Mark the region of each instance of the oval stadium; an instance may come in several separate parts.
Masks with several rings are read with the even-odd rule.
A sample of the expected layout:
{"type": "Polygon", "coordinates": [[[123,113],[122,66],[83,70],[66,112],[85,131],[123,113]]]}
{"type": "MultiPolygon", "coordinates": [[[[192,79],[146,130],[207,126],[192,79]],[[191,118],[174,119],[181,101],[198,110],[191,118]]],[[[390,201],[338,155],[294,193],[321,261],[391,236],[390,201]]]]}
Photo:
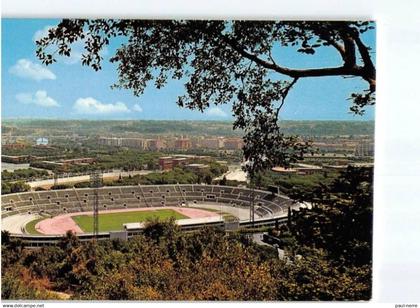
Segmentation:
{"type": "MultiPolygon", "coordinates": [[[[266,191],[235,187],[212,185],[188,184],[171,185],[115,186],[98,188],[98,239],[111,239],[117,237],[128,238],[141,232],[144,221],[150,218],[166,219],[173,217],[182,230],[191,230],[205,226],[244,228],[264,226],[271,226],[285,220],[289,207],[299,207],[286,196],[266,191]],[[254,209],[252,216],[250,209],[252,205],[254,209]]],[[[91,240],[94,236],[93,229],[93,209],[95,190],[91,188],[75,188],[62,190],[39,191],[11,194],[2,196],[2,230],[7,230],[14,238],[20,238],[25,245],[33,247],[54,244],[69,230],[77,234],[80,240],[91,240]]]]}

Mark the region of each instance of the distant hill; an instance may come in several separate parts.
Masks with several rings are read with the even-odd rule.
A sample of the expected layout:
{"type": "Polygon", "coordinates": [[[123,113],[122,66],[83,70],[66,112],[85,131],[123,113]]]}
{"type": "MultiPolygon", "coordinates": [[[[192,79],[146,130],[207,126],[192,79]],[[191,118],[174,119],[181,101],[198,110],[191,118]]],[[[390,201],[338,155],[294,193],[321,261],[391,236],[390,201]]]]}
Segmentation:
{"type": "MultiPolygon", "coordinates": [[[[112,134],[119,135],[127,133],[137,133],[147,135],[184,135],[188,136],[195,135],[224,136],[241,136],[243,131],[232,129],[232,123],[227,121],[172,121],[150,120],[120,120],[116,121],[62,120],[25,119],[13,120],[3,120],[2,127],[2,132],[8,132],[12,126],[14,134],[43,133],[47,136],[50,135],[74,133],[85,135],[112,134]]],[[[286,135],[318,136],[316,137],[329,136],[356,135],[367,135],[373,137],[374,131],[374,121],[281,121],[280,125],[286,135]]]]}
{"type": "Polygon", "coordinates": [[[327,136],[350,135],[368,135],[373,137],[374,133],[374,121],[282,121],[281,126],[284,130],[285,134],[291,134],[310,136],[327,136]]]}

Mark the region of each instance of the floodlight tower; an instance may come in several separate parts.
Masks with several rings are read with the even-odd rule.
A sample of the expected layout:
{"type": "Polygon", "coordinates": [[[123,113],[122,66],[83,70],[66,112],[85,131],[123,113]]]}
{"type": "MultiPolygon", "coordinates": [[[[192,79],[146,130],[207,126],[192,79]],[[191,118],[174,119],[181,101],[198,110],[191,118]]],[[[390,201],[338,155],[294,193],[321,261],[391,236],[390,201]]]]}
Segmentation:
{"type": "MultiPolygon", "coordinates": [[[[255,203],[254,178],[254,174],[249,171],[248,173],[250,186],[251,186],[251,191],[250,210],[249,217],[250,221],[252,224],[253,226],[255,219],[255,203]]],[[[249,170],[253,170],[253,162],[251,161],[247,161],[245,164],[249,166],[250,166],[249,170]]]]}
{"type": "Polygon", "coordinates": [[[250,222],[254,223],[255,219],[255,194],[254,187],[251,181],[251,194],[250,211],[250,222]]]}
{"type": "Polygon", "coordinates": [[[98,227],[99,221],[98,213],[99,209],[99,187],[101,187],[102,183],[102,175],[101,171],[97,170],[94,170],[90,175],[91,186],[93,189],[94,194],[93,207],[93,226],[94,240],[96,240],[97,239],[99,226],[98,227]]]}
{"type": "Polygon", "coordinates": [[[54,173],[54,186],[57,186],[58,184],[58,175],[55,171],[54,173]]]}

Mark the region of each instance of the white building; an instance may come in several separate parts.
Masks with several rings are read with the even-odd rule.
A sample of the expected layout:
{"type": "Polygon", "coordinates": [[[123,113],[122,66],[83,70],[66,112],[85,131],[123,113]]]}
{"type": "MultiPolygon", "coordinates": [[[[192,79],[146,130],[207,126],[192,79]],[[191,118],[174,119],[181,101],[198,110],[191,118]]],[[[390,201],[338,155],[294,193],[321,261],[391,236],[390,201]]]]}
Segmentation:
{"type": "Polygon", "coordinates": [[[48,138],[40,137],[41,138],[37,138],[36,141],[36,145],[48,145],[48,138]]]}

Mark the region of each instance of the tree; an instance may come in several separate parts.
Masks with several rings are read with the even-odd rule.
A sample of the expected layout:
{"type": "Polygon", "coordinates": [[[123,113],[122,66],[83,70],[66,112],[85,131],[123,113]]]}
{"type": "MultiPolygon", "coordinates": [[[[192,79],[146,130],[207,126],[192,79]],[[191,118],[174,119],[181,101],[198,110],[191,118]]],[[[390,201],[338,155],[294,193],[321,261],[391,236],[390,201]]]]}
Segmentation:
{"type": "Polygon", "coordinates": [[[2,230],[1,233],[1,244],[4,245],[8,245],[10,242],[10,232],[6,230],[2,230]]]}
{"type": "Polygon", "coordinates": [[[212,184],[212,180],[213,180],[212,176],[210,174],[206,174],[204,177],[204,182],[209,185],[212,184]]]}
{"type": "Polygon", "coordinates": [[[307,78],[329,76],[361,77],[368,85],[367,90],[361,93],[352,93],[349,98],[353,101],[352,112],[362,114],[365,106],[375,104],[376,73],[369,46],[364,45],[361,34],[374,28],[371,22],[256,21],[142,20],[104,20],[64,19],[55,27],[49,30],[48,35],[37,41],[37,56],[45,64],[53,64],[56,55],[70,56],[72,44],[78,41],[83,42],[85,49],[81,63],[100,71],[102,60],[101,50],[115,37],[125,37],[126,41],[109,60],[118,64],[118,82],[112,87],[132,90],[135,96],[141,95],[150,81],[158,88],[164,87],[169,78],[185,81],[186,94],[179,97],[177,102],[179,106],[203,111],[212,104],[219,105],[232,102],[235,119],[233,128],[244,130],[244,158],[251,162],[246,168],[250,175],[278,164],[287,165],[301,159],[310,146],[295,136],[286,136],[281,132],[278,122],[280,111],[289,92],[300,79],[307,78]],[[313,55],[320,48],[332,48],[341,56],[342,64],[332,67],[322,67],[307,69],[299,69],[282,66],[273,51],[277,47],[294,46],[298,53],[313,55]],[[359,54],[362,60],[356,59],[359,54]]]}
{"type": "Polygon", "coordinates": [[[273,276],[277,276],[277,300],[306,300],[328,301],[339,300],[369,300],[371,297],[371,266],[366,266],[339,267],[327,259],[324,252],[321,250],[311,249],[309,254],[302,258],[295,258],[292,264],[277,264],[272,267],[273,276]]]}
{"type": "Polygon", "coordinates": [[[30,186],[27,184],[21,181],[17,181],[12,183],[8,182],[2,182],[2,194],[16,193],[21,192],[29,191],[30,190],[30,186]]]}
{"type": "Polygon", "coordinates": [[[175,221],[172,217],[167,221],[159,221],[159,219],[152,219],[148,220],[144,229],[144,235],[149,238],[157,242],[158,242],[162,239],[161,238],[177,232],[179,231],[179,229],[174,222],[175,221]]]}
{"type": "MultiPolygon", "coordinates": [[[[151,220],[147,224],[144,234],[136,236],[127,241],[113,240],[114,241],[80,242],[70,231],[57,246],[51,246],[38,249],[21,249],[13,239],[8,245],[2,244],[2,299],[47,299],[64,293],[76,300],[255,300],[366,300],[370,297],[371,276],[370,265],[354,266],[350,265],[340,266],[331,260],[325,250],[305,248],[300,258],[290,256],[290,260],[279,260],[276,250],[272,248],[259,246],[245,236],[238,233],[227,234],[222,230],[207,227],[195,232],[181,232],[173,220],[162,222],[151,220]]],[[[284,239],[285,244],[292,241],[284,239]]]]}
{"type": "Polygon", "coordinates": [[[288,228],[301,246],[314,247],[327,250],[330,258],[342,262],[356,266],[369,265],[372,260],[372,237],[373,215],[373,172],[372,168],[361,167],[361,168],[349,166],[340,176],[331,183],[327,185],[321,183],[318,187],[309,191],[301,190],[295,191],[293,198],[301,202],[308,202],[312,204],[312,209],[303,208],[298,211],[293,211],[288,228]]]}

